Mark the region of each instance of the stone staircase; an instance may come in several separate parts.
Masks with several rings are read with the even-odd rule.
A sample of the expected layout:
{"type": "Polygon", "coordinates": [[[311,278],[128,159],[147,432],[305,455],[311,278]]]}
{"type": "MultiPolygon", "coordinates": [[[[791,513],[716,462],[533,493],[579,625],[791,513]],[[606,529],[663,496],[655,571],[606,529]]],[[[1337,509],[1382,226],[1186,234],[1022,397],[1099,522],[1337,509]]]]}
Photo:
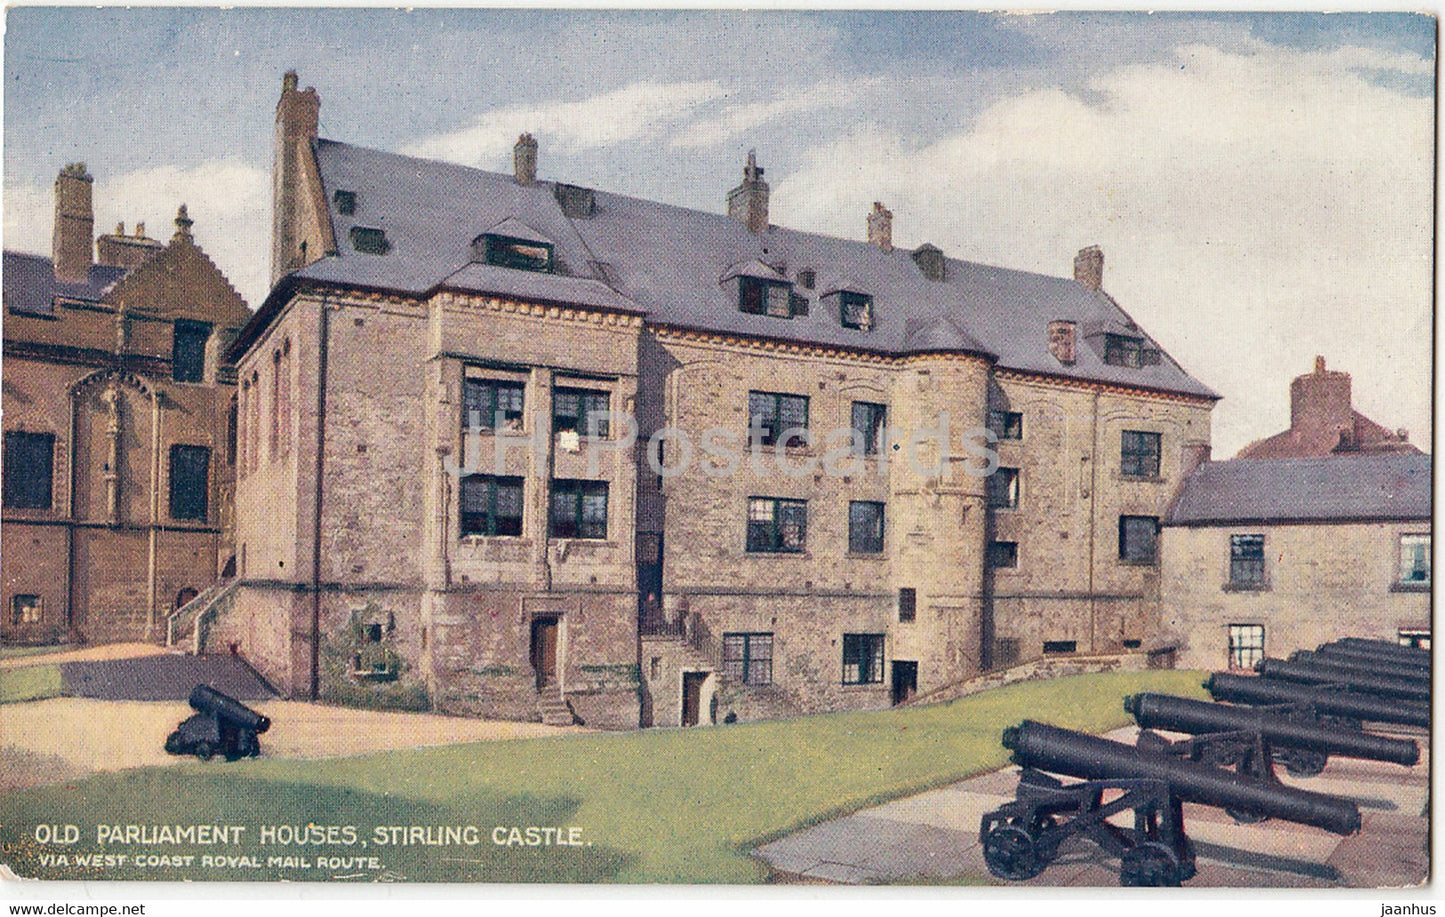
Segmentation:
{"type": "Polygon", "coordinates": [[[562,694],[560,688],[557,684],[550,684],[538,691],[538,710],[543,724],[551,726],[569,726],[576,725],[578,721],[569,703],[562,694]]]}
{"type": "Polygon", "coordinates": [[[240,579],[233,578],[217,581],[185,605],[169,614],[165,621],[165,645],[171,648],[189,640],[187,651],[195,656],[203,652],[207,624],[218,613],[229,608],[240,579]]]}

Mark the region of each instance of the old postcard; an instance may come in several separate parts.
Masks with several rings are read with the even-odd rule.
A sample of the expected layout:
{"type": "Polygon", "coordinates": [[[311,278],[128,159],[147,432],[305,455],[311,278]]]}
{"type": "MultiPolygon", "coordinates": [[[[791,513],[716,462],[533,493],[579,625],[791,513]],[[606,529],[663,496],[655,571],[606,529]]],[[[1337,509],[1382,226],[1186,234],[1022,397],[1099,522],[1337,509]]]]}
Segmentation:
{"type": "Polygon", "coordinates": [[[0,862],[8,895],[36,880],[754,885],[1145,886],[1391,890],[1404,901],[1429,881],[1433,326],[1436,20],[1424,14],[141,8],[9,8],[4,54],[3,589],[0,601],[0,862]]]}

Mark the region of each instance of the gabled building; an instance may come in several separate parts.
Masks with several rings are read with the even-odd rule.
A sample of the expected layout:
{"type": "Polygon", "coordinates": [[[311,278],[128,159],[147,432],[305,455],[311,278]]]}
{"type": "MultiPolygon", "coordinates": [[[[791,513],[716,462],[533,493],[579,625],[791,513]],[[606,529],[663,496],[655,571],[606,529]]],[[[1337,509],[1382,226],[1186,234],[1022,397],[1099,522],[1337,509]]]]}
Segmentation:
{"type": "Polygon", "coordinates": [[[5,642],[163,640],[167,616],[232,568],[234,375],[221,353],[250,315],[243,300],[195,242],[182,204],[169,243],[147,237],[142,225],[93,238],[92,179],[82,163],[64,167],[57,178],[53,253],[50,257],[6,251],[3,257],[4,323],[3,594],[0,638],[5,642]]]}
{"type": "Polygon", "coordinates": [[[892,246],[892,214],[880,203],[866,216],[866,242],[791,231],[769,221],[769,185],[752,154],[723,216],[537,178],[538,143],[524,134],[507,175],[318,139],[319,96],[289,73],[277,109],[272,293],[232,346],[241,384],[237,595],[210,629],[292,693],[372,703],[417,703],[502,717],[579,719],[600,726],[675,725],[889,705],[994,668],[1042,656],[1149,651],[1158,629],[1158,523],[1183,475],[1208,453],[1212,391],[1186,373],[1103,289],[1103,254],[1095,247],[1078,253],[1072,278],[1050,277],[959,260],[928,244],[910,252],[892,246]]]}

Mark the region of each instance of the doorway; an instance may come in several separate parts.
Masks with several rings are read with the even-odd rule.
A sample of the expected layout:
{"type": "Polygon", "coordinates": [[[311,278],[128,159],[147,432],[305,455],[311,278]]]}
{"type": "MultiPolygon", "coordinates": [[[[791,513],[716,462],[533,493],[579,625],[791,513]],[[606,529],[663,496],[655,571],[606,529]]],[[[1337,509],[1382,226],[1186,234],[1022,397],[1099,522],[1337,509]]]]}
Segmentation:
{"type": "Polygon", "coordinates": [[[557,682],[557,658],[559,618],[555,616],[533,618],[531,628],[530,661],[536,675],[536,687],[539,691],[557,682]]]}
{"type": "Polygon", "coordinates": [[[686,727],[699,725],[700,719],[702,689],[708,673],[704,672],[683,672],[682,720],[682,725],[686,727]]]}
{"type": "Polygon", "coordinates": [[[892,704],[896,706],[905,702],[913,697],[917,692],[917,685],[918,663],[914,661],[893,660],[892,665],[892,704]]]}

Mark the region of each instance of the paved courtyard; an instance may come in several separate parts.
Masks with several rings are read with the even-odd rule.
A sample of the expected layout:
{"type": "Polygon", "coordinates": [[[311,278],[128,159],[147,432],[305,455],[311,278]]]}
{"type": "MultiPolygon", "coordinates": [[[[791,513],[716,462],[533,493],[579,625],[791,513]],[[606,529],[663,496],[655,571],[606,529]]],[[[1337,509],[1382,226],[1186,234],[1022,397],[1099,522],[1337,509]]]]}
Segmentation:
{"type": "MultiPolygon", "coordinates": [[[[1198,874],[1185,884],[1190,887],[1394,887],[1418,885],[1427,879],[1429,769],[1427,737],[1410,735],[1421,743],[1422,760],[1414,767],[1333,758],[1321,776],[1299,780],[1281,775],[1287,785],[1355,799],[1362,816],[1362,832],[1346,839],[1315,828],[1276,821],[1240,826],[1220,810],[1188,803],[1184,808],[1186,830],[1196,844],[1198,874]]],[[[1007,884],[988,873],[977,837],[982,815],[1013,798],[1019,768],[1011,767],[823,823],[759,848],[758,855],[783,877],[850,884],[899,883],[924,880],[1007,884]]],[[[1066,841],[1058,857],[1041,875],[1023,884],[1045,886],[1118,886],[1118,862],[1086,839],[1066,841]]],[[[1112,732],[1107,737],[1133,744],[1137,728],[1112,732]]],[[[1131,812],[1113,820],[1126,825],[1131,812]]]]}

